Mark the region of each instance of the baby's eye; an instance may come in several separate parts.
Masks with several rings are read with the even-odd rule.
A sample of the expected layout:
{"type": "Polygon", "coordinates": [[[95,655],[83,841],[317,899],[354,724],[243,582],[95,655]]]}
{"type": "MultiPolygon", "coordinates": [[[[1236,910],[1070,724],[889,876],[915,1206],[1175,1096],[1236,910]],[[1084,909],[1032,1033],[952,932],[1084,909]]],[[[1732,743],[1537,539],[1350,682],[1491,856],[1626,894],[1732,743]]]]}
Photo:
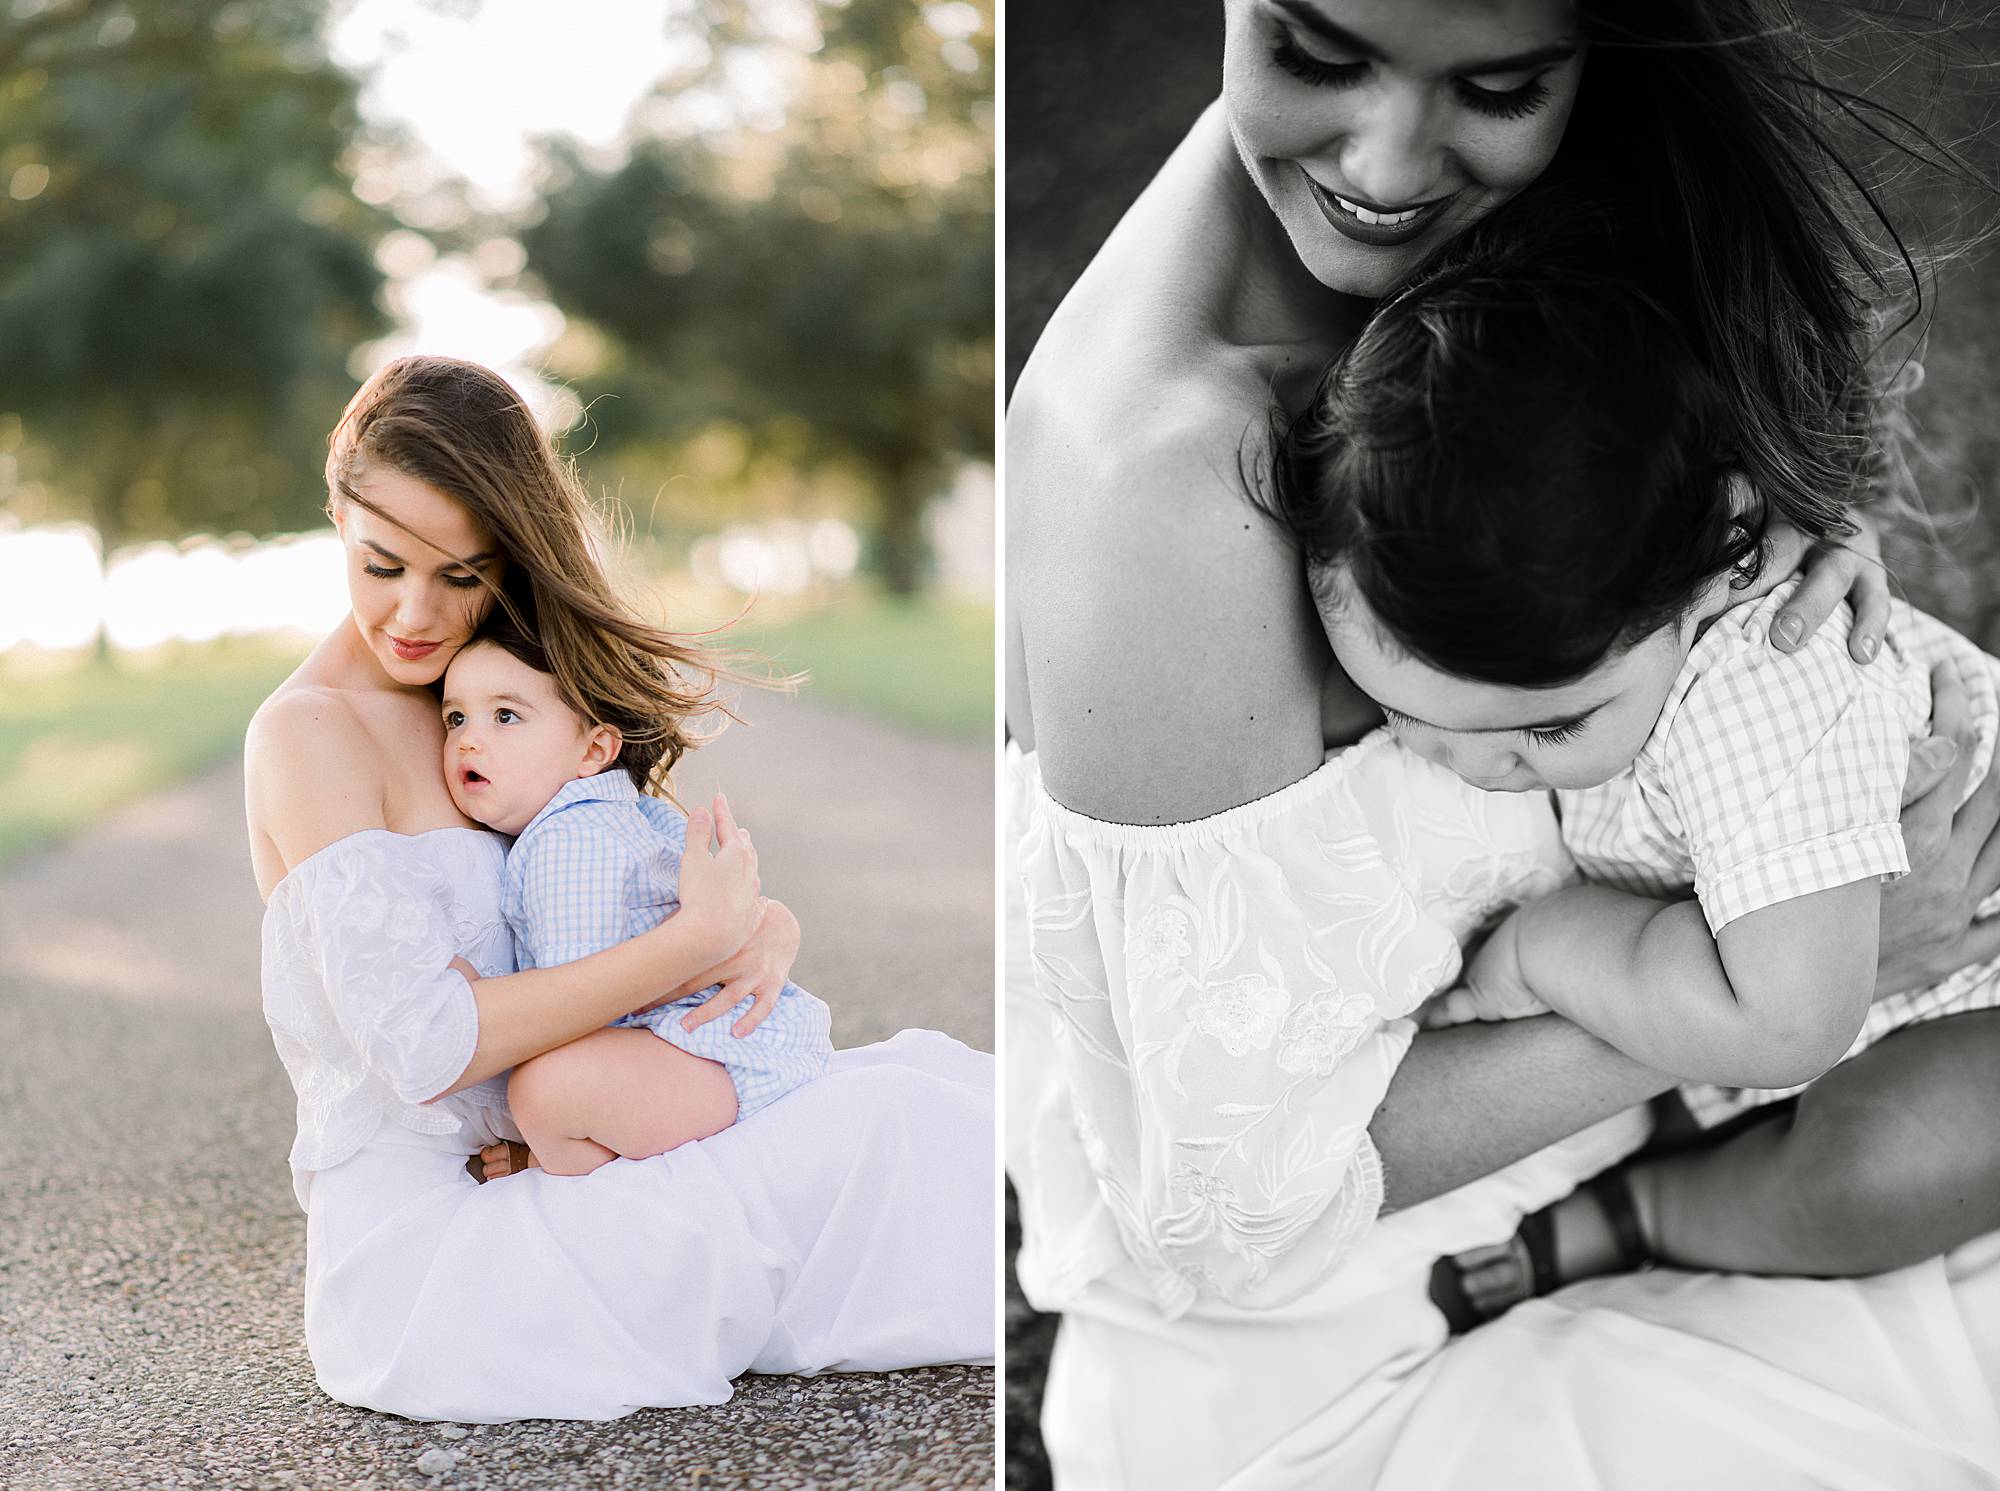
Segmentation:
{"type": "Polygon", "coordinates": [[[1582,733],[1586,722],[1578,720],[1565,725],[1543,729],[1532,729],[1527,732],[1533,742],[1538,745],[1556,746],[1573,740],[1582,733]]]}
{"type": "Polygon", "coordinates": [[[518,720],[519,716],[515,711],[509,708],[503,707],[495,711],[495,719],[497,723],[506,724],[518,720]]]}
{"type": "Polygon", "coordinates": [[[451,730],[460,727],[464,721],[464,717],[461,712],[453,710],[444,712],[443,722],[446,729],[451,730]]]}

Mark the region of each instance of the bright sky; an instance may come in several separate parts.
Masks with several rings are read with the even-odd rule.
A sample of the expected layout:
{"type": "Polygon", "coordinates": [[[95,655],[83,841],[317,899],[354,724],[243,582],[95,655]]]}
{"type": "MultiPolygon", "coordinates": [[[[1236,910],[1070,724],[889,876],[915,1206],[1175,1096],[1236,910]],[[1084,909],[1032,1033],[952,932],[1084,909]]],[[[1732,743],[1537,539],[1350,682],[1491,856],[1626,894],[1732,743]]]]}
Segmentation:
{"type": "MultiPolygon", "coordinates": [[[[429,4],[403,0],[345,0],[329,30],[333,59],[369,78],[361,106],[371,121],[404,126],[440,167],[470,183],[476,207],[512,213],[532,202],[532,142],[537,136],[566,135],[613,157],[631,112],[663,75],[693,61],[685,34],[669,36],[668,18],[685,10],[685,0],[483,0],[476,4],[429,4]]],[[[373,350],[370,366],[407,352],[424,351],[476,359],[506,374],[555,424],[567,424],[565,403],[534,376],[543,353],[563,328],[557,310],[523,295],[487,293],[472,265],[460,260],[437,260],[415,234],[394,234],[379,257],[393,279],[392,304],[403,326],[373,350]]],[[[490,245],[503,265],[505,245],[490,245]]]]}

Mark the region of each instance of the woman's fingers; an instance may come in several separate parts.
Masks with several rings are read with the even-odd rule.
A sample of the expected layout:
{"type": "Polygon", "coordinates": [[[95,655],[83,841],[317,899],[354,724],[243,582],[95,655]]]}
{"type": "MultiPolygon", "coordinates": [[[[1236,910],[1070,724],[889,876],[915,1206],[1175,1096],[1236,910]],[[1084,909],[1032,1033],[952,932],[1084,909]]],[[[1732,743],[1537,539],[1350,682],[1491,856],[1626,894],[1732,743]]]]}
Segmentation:
{"type": "MultiPolygon", "coordinates": [[[[1980,862],[1996,852],[1992,847],[2000,824],[2000,756],[1996,756],[1984,779],[1954,815],[1950,830],[1951,841],[1962,853],[1971,870],[1972,880],[1978,882],[1980,862]]],[[[1937,795],[1945,796],[1947,786],[1961,781],[1972,765],[1970,753],[1961,753],[1962,761],[1946,778],[1937,795]]],[[[1976,883],[1968,886],[1970,904],[1976,904],[1995,888],[1991,883],[1976,883]]],[[[1948,800],[1955,802],[1963,786],[1949,793],[1948,800]]]]}
{"type": "Polygon", "coordinates": [[[726,849],[738,838],[740,831],[723,793],[719,792],[714,797],[713,810],[716,840],[720,848],[726,849]]]}
{"type": "Polygon", "coordinates": [[[1873,661],[1878,654],[1887,629],[1890,611],[1890,595],[1886,573],[1878,564],[1864,564],[1858,571],[1848,597],[1852,605],[1855,617],[1848,644],[1849,653],[1857,662],[1865,664],[1873,661]]]}
{"type": "Polygon", "coordinates": [[[698,807],[689,810],[686,841],[687,851],[690,855],[698,849],[705,851],[710,849],[714,831],[714,822],[710,809],[698,807]]]}
{"type": "Polygon", "coordinates": [[[747,979],[740,975],[723,983],[717,992],[682,1019],[683,1030],[691,1031],[729,1012],[748,995],[747,979]]]}
{"type": "Polygon", "coordinates": [[[1958,758],[1958,747],[1954,741],[1940,737],[1931,737],[1913,743],[1902,795],[1902,805],[1906,808],[1932,792],[1958,758]]]}
{"type": "Polygon", "coordinates": [[[1855,580],[1860,561],[1851,550],[1822,548],[1816,551],[1797,589],[1772,622],[1769,635],[1772,642],[1781,652],[1791,652],[1812,635],[1847,595],[1855,580]]]}
{"type": "Polygon", "coordinates": [[[732,1034],[739,1038],[747,1036],[758,1027],[773,1009],[782,990],[781,983],[769,982],[757,991],[751,1010],[744,1015],[732,1029],[732,1034]]]}
{"type": "Polygon", "coordinates": [[[1986,920],[1971,923],[1959,945],[1958,955],[1962,960],[1961,967],[2000,959],[2000,915],[1986,920]]]}

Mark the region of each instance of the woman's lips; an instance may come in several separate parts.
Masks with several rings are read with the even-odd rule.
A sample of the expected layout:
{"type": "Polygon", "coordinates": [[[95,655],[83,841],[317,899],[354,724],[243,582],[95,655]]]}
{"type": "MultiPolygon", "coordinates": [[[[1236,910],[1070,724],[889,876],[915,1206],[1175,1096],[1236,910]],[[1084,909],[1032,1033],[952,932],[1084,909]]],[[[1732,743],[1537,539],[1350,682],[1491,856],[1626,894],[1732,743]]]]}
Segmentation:
{"type": "Polygon", "coordinates": [[[1353,204],[1345,205],[1337,195],[1329,192],[1299,166],[1300,173],[1315,205],[1331,226],[1351,240],[1371,246],[1395,246],[1409,242],[1426,231],[1450,202],[1454,194],[1439,198],[1415,208],[1392,214],[1379,214],[1353,204]],[[1370,223],[1360,215],[1364,212],[1378,220],[1370,223]]]}
{"type": "Polygon", "coordinates": [[[436,641],[413,641],[392,636],[389,639],[398,657],[406,661],[416,661],[427,657],[437,650],[441,643],[436,641]]]}

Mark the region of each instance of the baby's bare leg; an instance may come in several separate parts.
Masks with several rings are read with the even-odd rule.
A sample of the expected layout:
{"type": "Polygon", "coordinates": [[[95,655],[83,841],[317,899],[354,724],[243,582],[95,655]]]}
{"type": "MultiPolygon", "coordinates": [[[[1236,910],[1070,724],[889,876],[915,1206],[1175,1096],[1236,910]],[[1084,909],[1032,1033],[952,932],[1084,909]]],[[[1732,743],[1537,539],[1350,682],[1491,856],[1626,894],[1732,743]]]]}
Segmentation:
{"type": "Polygon", "coordinates": [[[510,1078],[509,1105],[540,1166],[553,1175],[585,1174],[615,1157],[639,1158],[658,1154],[727,1127],[736,1116],[736,1091],[722,1065],[686,1053],[644,1029],[603,1029],[519,1065],[510,1078]]]}
{"type": "Polygon", "coordinates": [[[1774,1118],[1710,1149],[1683,1152],[1630,1168],[1633,1195],[1653,1251],[1666,1263],[1736,1272],[1844,1277],[1878,1272],[1924,1260],[2000,1224],[2000,1010],[1968,1013],[1909,1026],[1823,1076],[1801,1096],[1793,1114],[1774,1118]]]}

